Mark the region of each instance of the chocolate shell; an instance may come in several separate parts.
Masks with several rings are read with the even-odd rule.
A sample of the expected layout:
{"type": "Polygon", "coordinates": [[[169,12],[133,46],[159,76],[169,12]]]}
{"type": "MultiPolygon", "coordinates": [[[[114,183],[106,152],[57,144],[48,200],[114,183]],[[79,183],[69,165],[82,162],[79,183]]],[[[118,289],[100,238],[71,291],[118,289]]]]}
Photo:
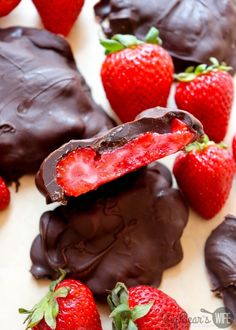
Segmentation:
{"type": "Polygon", "coordinates": [[[1,79],[0,92],[0,174],[11,180],[18,179],[21,175],[35,173],[46,156],[56,148],[71,139],[76,138],[82,139],[91,137],[114,126],[109,118],[93,100],[89,88],[84,79],[78,71],[69,45],[66,40],[47,31],[21,27],[0,29],[0,46],[1,50],[0,63],[0,75],[1,79]]]}
{"type": "Polygon", "coordinates": [[[163,46],[173,57],[175,65],[177,71],[181,71],[190,65],[201,63],[207,63],[210,57],[215,57],[220,61],[226,61],[226,63],[236,69],[236,30],[232,27],[236,26],[236,4],[235,0],[172,0],[165,1],[161,0],[152,0],[148,1],[138,0],[101,0],[95,6],[95,10],[96,16],[100,19],[104,32],[109,36],[119,33],[131,33],[143,40],[149,29],[153,26],[159,29],[161,37],[163,41],[163,46]]]}
{"type": "Polygon", "coordinates": [[[236,217],[232,215],[227,215],[223,223],[218,226],[211,234],[207,240],[205,247],[205,260],[207,268],[209,272],[212,289],[212,291],[217,293],[223,298],[224,304],[233,316],[234,322],[236,321],[236,217]]]}
{"type": "MultiPolygon", "coordinates": [[[[178,119],[183,122],[190,133],[187,138],[189,143],[203,134],[202,126],[198,120],[187,112],[178,110],[172,110],[158,107],[147,110],[141,113],[134,121],[120,125],[97,137],[86,140],[72,140],[53,152],[44,160],[36,177],[36,184],[40,192],[46,197],[47,203],[54,202],[59,202],[66,203],[68,197],[61,186],[57,183],[57,165],[60,160],[71,152],[77,149],[90,148],[96,152],[96,159],[100,160],[104,152],[111,152],[120,148],[133,141],[137,138],[147,133],[163,135],[172,134],[172,125],[173,119],[178,119]]],[[[168,145],[160,147],[163,151],[162,157],[180,150],[175,146],[176,140],[181,141],[182,136],[178,130],[175,139],[172,138],[168,145]]],[[[134,149],[130,157],[135,165],[136,167],[134,149]]],[[[185,146],[184,142],[181,144],[182,148],[185,146]]],[[[119,176],[123,175],[119,170],[119,176]]],[[[157,160],[157,158],[152,160],[152,161],[157,160]]],[[[124,163],[124,157],[122,161],[124,163]]]]}
{"type": "Polygon", "coordinates": [[[159,285],[164,270],[179,263],[183,256],[180,240],[188,219],[188,209],[179,191],[171,187],[171,175],[167,168],[160,164],[154,163],[146,168],[134,172],[101,187],[97,190],[70,200],[66,206],[57,207],[54,211],[50,211],[43,214],[40,220],[40,233],[33,242],[31,249],[32,266],[31,271],[36,278],[48,277],[55,279],[58,275],[58,268],[66,269],[69,277],[81,280],[88,285],[95,295],[102,297],[108,294],[106,290],[113,288],[118,280],[124,282],[129,286],[134,286],[140,284],[159,285]]]}

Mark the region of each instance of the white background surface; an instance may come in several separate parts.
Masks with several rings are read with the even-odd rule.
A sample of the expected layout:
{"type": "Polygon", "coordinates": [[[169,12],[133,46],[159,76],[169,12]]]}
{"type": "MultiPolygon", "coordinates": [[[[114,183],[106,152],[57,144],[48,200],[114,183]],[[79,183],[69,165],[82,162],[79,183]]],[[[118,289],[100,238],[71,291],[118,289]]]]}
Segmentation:
{"type": "MultiPolygon", "coordinates": [[[[45,210],[52,209],[56,205],[46,206],[44,199],[34,186],[34,177],[29,176],[21,178],[21,185],[18,193],[15,192],[14,187],[11,188],[11,206],[5,211],[0,213],[0,330],[17,330],[25,328],[22,324],[24,317],[17,312],[19,307],[31,308],[42,296],[47,290],[48,280],[36,281],[31,275],[29,271],[31,264],[29,252],[32,241],[38,233],[38,224],[40,216],[45,210]]],[[[216,227],[223,219],[226,214],[230,213],[236,215],[236,179],[229,198],[223,210],[212,220],[206,222],[191,211],[189,222],[182,238],[184,253],[184,258],[182,262],[164,273],[161,289],[172,296],[188,313],[190,317],[199,317],[204,321],[206,315],[201,313],[199,309],[204,308],[212,312],[222,305],[222,300],[214,296],[211,291],[204,263],[203,250],[204,244],[212,229],[216,227]]],[[[80,70],[92,88],[95,99],[107,110],[109,109],[102,87],[99,74],[101,63],[104,57],[103,50],[98,41],[99,28],[95,21],[92,9],[95,0],[87,0],[80,17],[72,31],[69,38],[80,70]]],[[[0,19],[0,26],[23,25],[27,26],[40,27],[40,20],[30,0],[23,0],[17,9],[6,18],[0,19]]],[[[231,138],[236,129],[236,106],[231,118],[230,128],[225,141],[231,145],[231,138]]],[[[110,322],[107,317],[106,307],[98,306],[102,312],[103,330],[111,329],[110,322]]],[[[218,329],[211,321],[209,325],[197,323],[192,325],[190,329],[218,329]]],[[[173,156],[162,161],[172,168],[173,156]]]]}

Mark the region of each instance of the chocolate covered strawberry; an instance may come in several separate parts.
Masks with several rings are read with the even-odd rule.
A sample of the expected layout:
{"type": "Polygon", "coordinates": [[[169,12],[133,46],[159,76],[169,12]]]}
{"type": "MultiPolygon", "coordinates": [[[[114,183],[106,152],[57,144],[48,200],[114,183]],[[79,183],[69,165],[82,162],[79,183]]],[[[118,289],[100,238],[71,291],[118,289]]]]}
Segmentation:
{"type": "Polygon", "coordinates": [[[232,147],[233,155],[236,162],[236,133],[233,138],[232,145],[232,147]]]}
{"type": "Polygon", "coordinates": [[[234,91],[233,80],[230,74],[227,71],[231,69],[223,64],[220,65],[216,59],[212,58],[211,57],[212,65],[208,66],[204,64],[197,66],[195,70],[193,67],[188,68],[185,73],[174,75],[179,82],[176,87],[175,100],[178,107],[191,113],[202,122],[205,131],[209,138],[216,142],[221,142],[224,138],[226,134],[228,126],[233,103],[234,91]]]}
{"type": "Polygon", "coordinates": [[[0,177],[0,210],[3,210],[7,208],[10,202],[10,192],[4,180],[0,177]]]}
{"type": "Polygon", "coordinates": [[[6,16],[7,15],[19,4],[21,0],[1,0],[0,3],[0,17],[6,16]]]}
{"type": "Polygon", "coordinates": [[[110,316],[113,321],[113,330],[157,330],[159,329],[164,330],[186,330],[190,329],[190,323],[186,312],[179,306],[175,300],[158,289],[150,286],[142,285],[128,289],[126,287],[123,283],[117,283],[116,287],[113,290],[108,297],[108,304],[111,310],[110,316]]]}
{"type": "Polygon", "coordinates": [[[160,40],[158,36],[159,32],[153,27],[149,32],[144,42],[131,35],[116,35],[110,40],[102,40],[101,44],[105,47],[107,55],[101,69],[101,76],[106,95],[113,109],[122,121],[127,122],[132,120],[142,111],[157,106],[166,106],[173,78],[173,63],[171,58],[167,51],[160,46],[160,40]]]}
{"type": "Polygon", "coordinates": [[[84,4],[84,0],[49,0],[51,1],[45,0],[32,0],[36,8],[39,13],[45,27],[45,28],[54,33],[61,34],[66,36],[70,31],[81,11],[84,4]]]}
{"type": "Polygon", "coordinates": [[[204,218],[209,219],[215,216],[221,209],[224,205],[229,195],[231,188],[236,167],[233,157],[226,147],[212,142],[205,136],[202,142],[196,142],[186,148],[186,152],[181,152],[177,157],[175,161],[173,171],[179,187],[190,204],[192,208],[204,218]]]}
{"type": "Polygon", "coordinates": [[[89,288],[80,282],[72,279],[64,279],[65,274],[63,271],[59,280],[52,282],[49,288],[49,291],[45,297],[29,311],[21,308],[19,312],[23,314],[29,314],[24,322],[27,322],[27,329],[42,330],[48,330],[52,329],[59,330],[73,330],[77,329],[90,330],[102,330],[101,323],[94,299],[89,288]]]}
{"type": "Polygon", "coordinates": [[[55,151],[46,158],[41,166],[36,178],[37,188],[47,197],[47,201],[65,201],[67,197],[72,196],[76,197],[95,189],[104,184],[149,164],[154,161],[176,152],[182,149],[188,144],[201,136],[203,132],[201,124],[192,116],[186,112],[175,110],[169,110],[162,108],[155,108],[143,112],[135,121],[118,126],[96,137],[86,140],[72,140],[55,151]]]}

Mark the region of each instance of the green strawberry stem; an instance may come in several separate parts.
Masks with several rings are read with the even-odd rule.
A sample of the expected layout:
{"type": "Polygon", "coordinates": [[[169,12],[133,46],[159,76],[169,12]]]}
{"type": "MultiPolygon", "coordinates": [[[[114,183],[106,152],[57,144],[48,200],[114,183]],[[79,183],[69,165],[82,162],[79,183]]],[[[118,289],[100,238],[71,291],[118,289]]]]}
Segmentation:
{"type": "Polygon", "coordinates": [[[145,42],[147,43],[156,44],[161,46],[162,44],[162,40],[159,36],[159,30],[157,28],[154,27],[150,28],[150,29],[145,37],[145,42]]]}
{"type": "Polygon", "coordinates": [[[216,58],[212,57],[209,59],[211,63],[212,64],[208,66],[207,64],[201,64],[196,67],[192,66],[188,67],[184,72],[178,74],[174,74],[174,78],[178,81],[185,82],[189,82],[193,80],[199,75],[206,74],[213,71],[224,71],[228,72],[228,71],[232,70],[232,67],[226,65],[226,63],[222,62],[220,65],[219,61],[216,58]]]}
{"type": "Polygon", "coordinates": [[[143,317],[148,314],[153,305],[153,301],[147,304],[136,305],[133,309],[130,308],[128,303],[129,295],[128,291],[126,287],[123,283],[117,283],[116,286],[107,297],[107,300],[111,313],[109,317],[112,318],[112,330],[139,330],[135,322],[138,319],[143,317]]]}
{"type": "Polygon", "coordinates": [[[56,298],[62,297],[66,298],[69,292],[69,288],[63,287],[55,291],[55,286],[59,283],[64,279],[66,275],[65,271],[60,269],[61,275],[56,281],[52,281],[49,287],[49,291],[43,299],[38,303],[30,310],[28,310],[21,308],[19,309],[19,313],[24,314],[28,314],[24,322],[24,323],[28,322],[26,329],[30,329],[36,326],[43,318],[50,329],[56,329],[56,318],[59,312],[59,306],[56,298]]]}
{"type": "Polygon", "coordinates": [[[201,151],[205,149],[208,146],[212,145],[216,145],[222,148],[223,149],[227,149],[226,143],[225,145],[224,142],[217,144],[214,142],[209,140],[209,137],[205,134],[198,140],[190,144],[185,147],[185,151],[188,152],[195,150],[201,151]]]}
{"type": "Polygon", "coordinates": [[[153,27],[152,27],[147,34],[144,41],[138,40],[135,36],[127,34],[118,34],[114,35],[111,39],[102,39],[101,38],[100,43],[105,49],[105,54],[107,55],[127,48],[131,48],[139,45],[145,43],[149,43],[153,44],[162,45],[162,41],[159,37],[159,30],[153,27]]]}

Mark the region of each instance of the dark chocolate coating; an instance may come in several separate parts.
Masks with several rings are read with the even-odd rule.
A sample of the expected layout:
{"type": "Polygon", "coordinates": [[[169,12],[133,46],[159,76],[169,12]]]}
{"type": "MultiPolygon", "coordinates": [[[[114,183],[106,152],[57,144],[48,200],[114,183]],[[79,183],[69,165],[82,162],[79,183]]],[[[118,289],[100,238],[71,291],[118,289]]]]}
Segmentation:
{"type": "Polygon", "coordinates": [[[13,180],[25,174],[35,173],[46,156],[56,148],[73,138],[88,138],[113,127],[113,123],[101,109],[92,99],[90,91],[84,79],[78,71],[69,45],[65,39],[43,30],[18,27],[0,29],[0,75],[1,81],[0,90],[0,174],[13,180]]]}
{"type": "Polygon", "coordinates": [[[234,321],[236,321],[236,217],[232,215],[227,215],[223,223],[218,226],[211,234],[207,240],[205,247],[205,260],[207,268],[209,272],[212,290],[222,296],[225,306],[232,312],[234,321]]]}
{"type": "Polygon", "coordinates": [[[211,56],[215,57],[233,67],[235,72],[236,66],[236,31],[234,27],[236,26],[236,0],[170,0],[166,1],[160,0],[151,0],[147,1],[139,0],[100,0],[95,7],[95,12],[102,22],[106,19],[108,24],[103,24],[104,32],[109,36],[118,33],[131,33],[137,35],[142,41],[152,25],[158,28],[163,41],[163,45],[173,57],[177,71],[181,71],[192,64],[203,63],[207,63],[211,56]]]}
{"type": "Polygon", "coordinates": [[[40,235],[36,237],[31,248],[31,257],[33,264],[31,271],[36,278],[49,277],[55,279],[58,275],[58,268],[67,269],[69,277],[79,279],[89,286],[96,296],[103,296],[107,294],[106,290],[113,288],[118,280],[124,282],[129,286],[134,286],[140,284],[159,285],[164,270],[180,262],[183,256],[180,240],[188,218],[188,209],[179,191],[171,187],[171,175],[165,166],[154,162],[146,168],[134,172],[101,187],[96,191],[69,200],[68,204],[43,214],[40,221],[40,235]]]}
{"type": "Polygon", "coordinates": [[[40,192],[46,197],[47,203],[59,201],[65,203],[67,198],[64,193],[63,189],[57,184],[56,177],[56,166],[59,160],[68,153],[78,148],[85,147],[90,147],[96,151],[97,156],[101,155],[104,151],[111,151],[120,147],[142,134],[149,132],[156,132],[160,134],[171,133],[171,125],[173,118],[177,118],[181,120],[194,132],[196,137],[203,134],[202,126],[198,120],[187,112],[178,110],[172,110],[158,107],[147,110],[138,115],[135,121],[120,125],[112,129],[97,137],[86,140],[72,140],[53,152],[45,159],[40,167],[40,169],[36,176],[36,184],[40,192]]]}

